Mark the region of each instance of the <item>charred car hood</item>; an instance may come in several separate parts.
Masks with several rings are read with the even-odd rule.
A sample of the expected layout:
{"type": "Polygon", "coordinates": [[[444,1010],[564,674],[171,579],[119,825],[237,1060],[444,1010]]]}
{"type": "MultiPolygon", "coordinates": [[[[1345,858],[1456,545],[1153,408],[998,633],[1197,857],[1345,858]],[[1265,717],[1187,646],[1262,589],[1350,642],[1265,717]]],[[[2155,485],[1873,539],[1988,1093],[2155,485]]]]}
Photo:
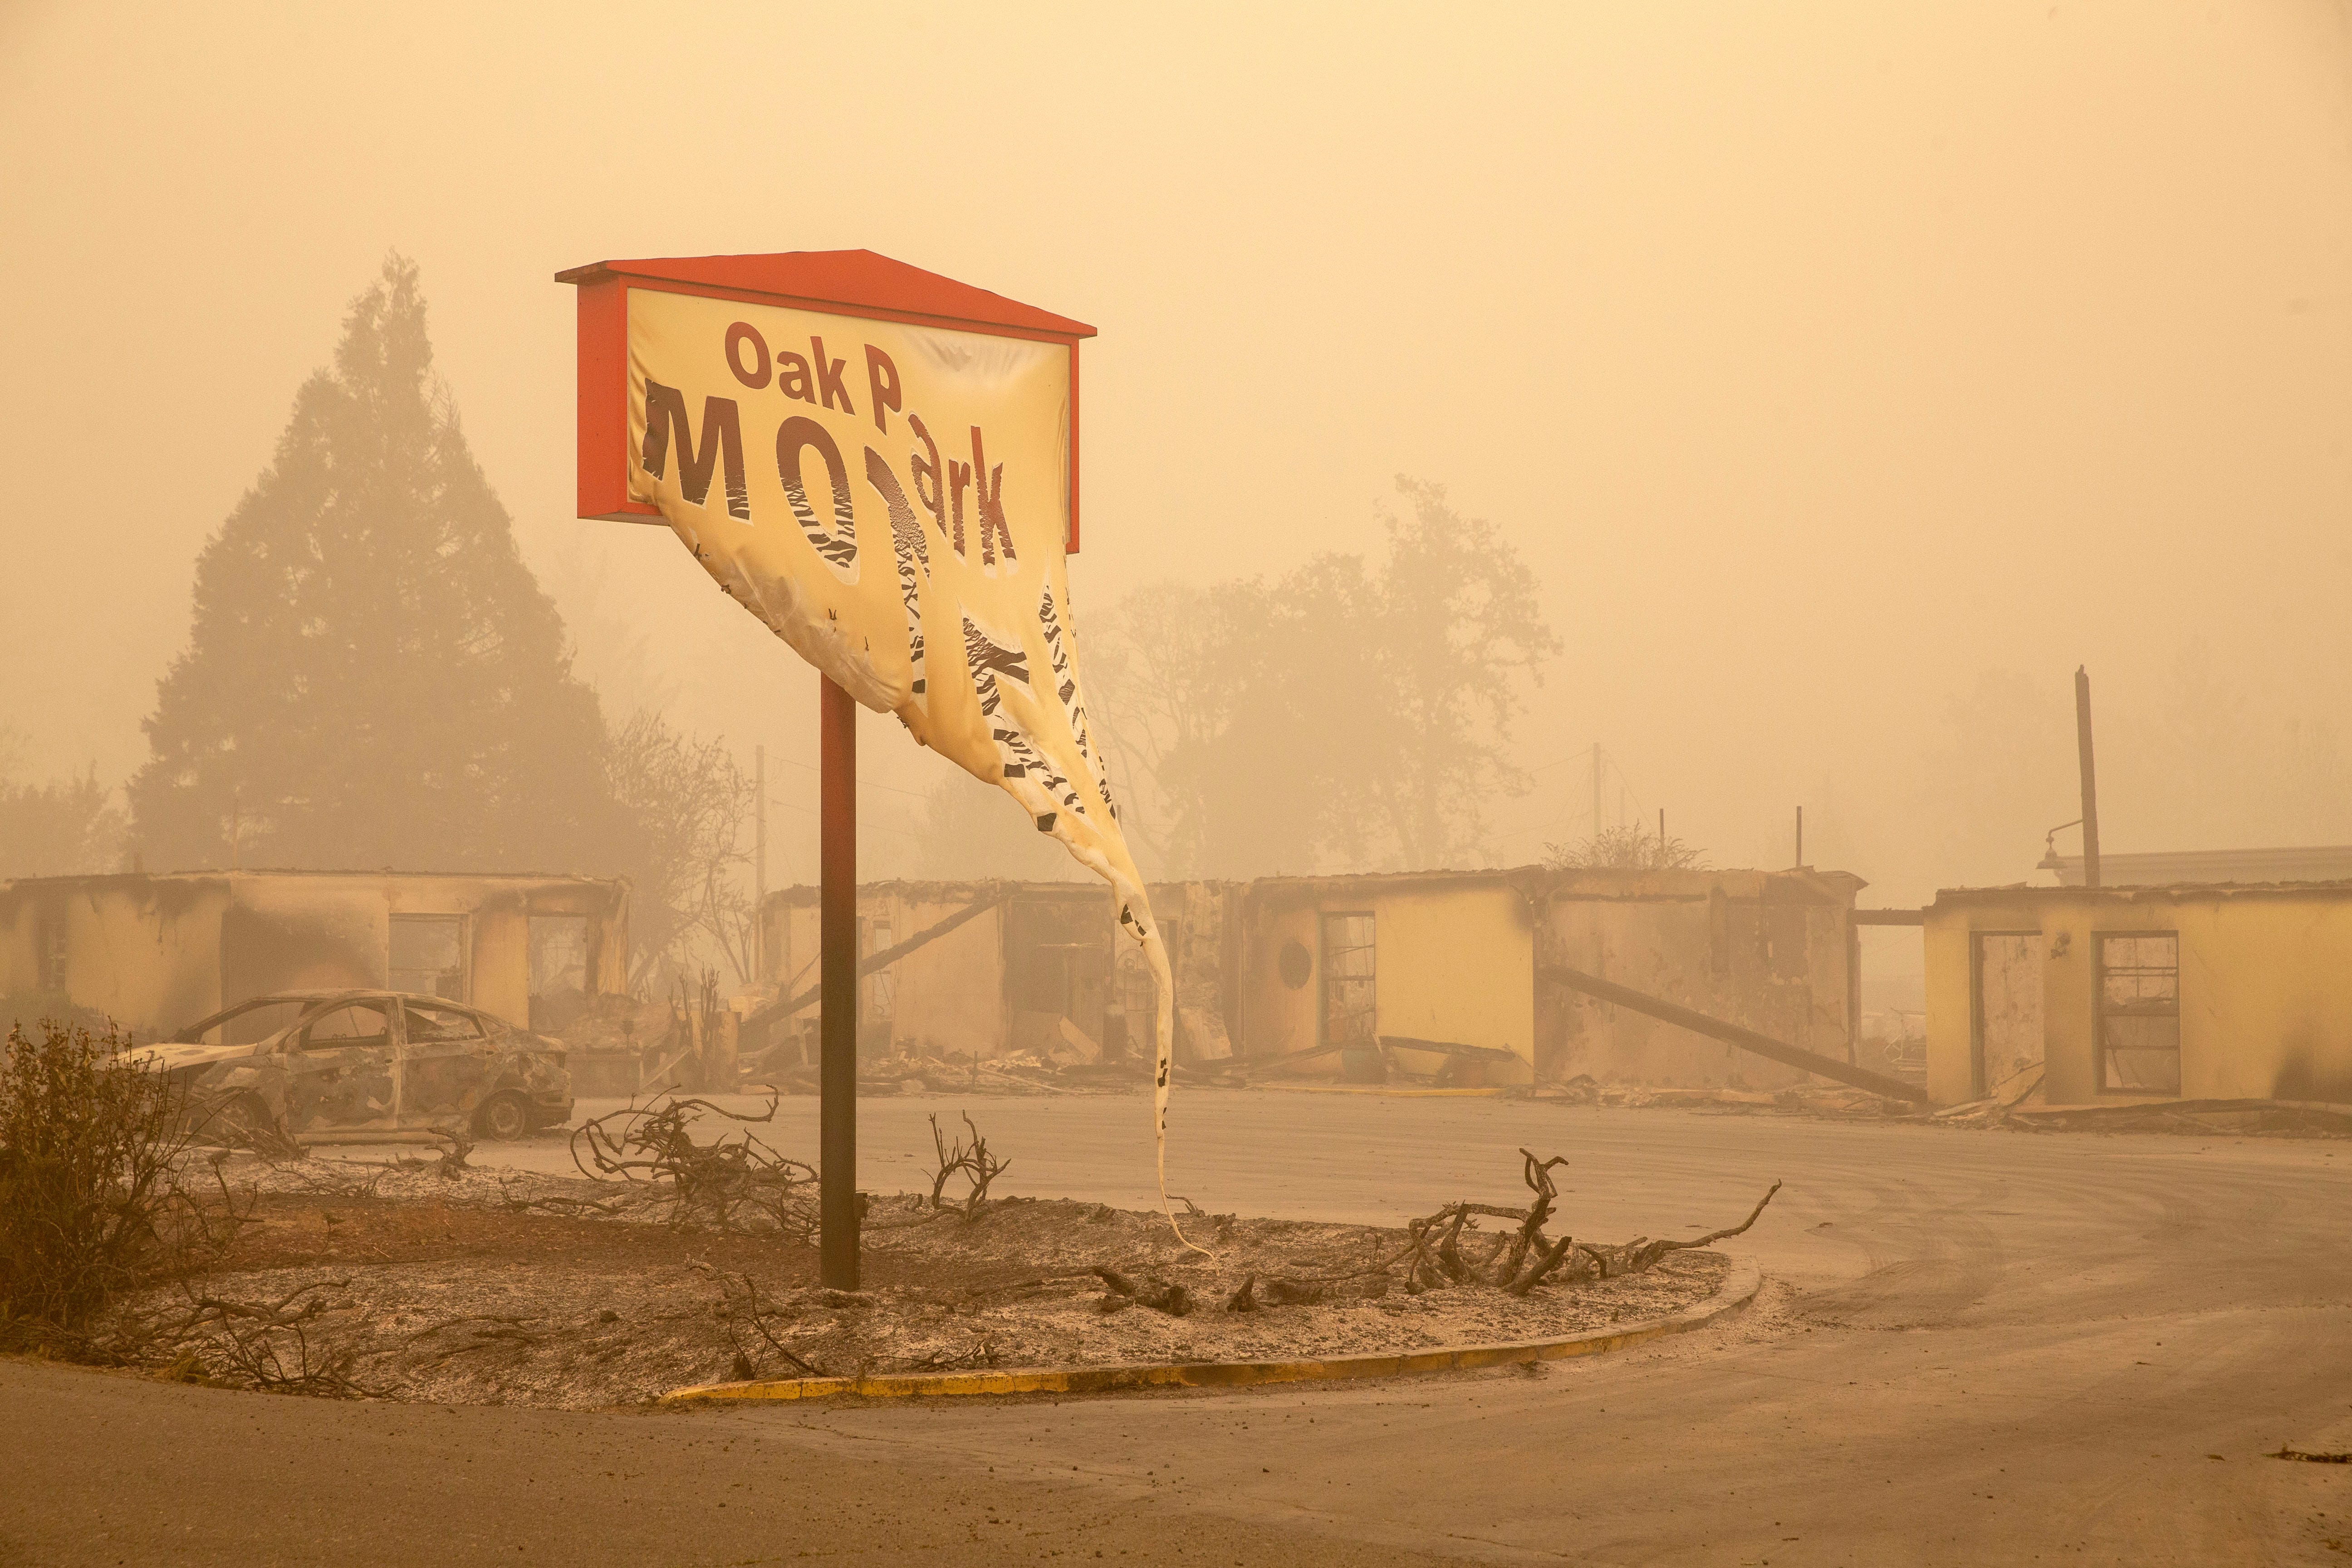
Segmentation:
{"type": "Polygon", "coordinates": [[[152,1065],[158,1071],[170,1072],[259,1055],[262,1047],[255,1044],[213,1045],[160,1042],[155,1044],[122,1053],[121,1060],[135,1065],[152,1065]]]}

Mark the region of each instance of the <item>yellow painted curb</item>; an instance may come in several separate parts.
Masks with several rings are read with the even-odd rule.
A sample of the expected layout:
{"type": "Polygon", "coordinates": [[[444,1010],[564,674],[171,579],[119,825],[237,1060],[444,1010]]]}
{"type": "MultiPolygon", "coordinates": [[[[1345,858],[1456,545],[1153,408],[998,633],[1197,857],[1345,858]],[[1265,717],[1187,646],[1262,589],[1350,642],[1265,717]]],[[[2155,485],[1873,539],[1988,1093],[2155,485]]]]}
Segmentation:
{"type": "Polygon", "coordinates": [[[1715,1295],[1679,1312],[1618,1329],[1593,1331],[1559,1340],[1469,1346],[1415,1352],[1297,1361],[1126,1364],[1061,1369],[1048,1368],[753,1381],[690,1386],[665,1394],[663,1404],[747,1400],[791,1401],[845,1394],[883,1397],[1095,1393],[1149,1387],[1227,1387],[1465,1370],[1600,1354],[1700,1327],[1748,1304],[1760,1285],[1760,1269],[1751,1258],[1736,1258],[1725,1284],[1715,1295]]]}
{"type": "Polygon", "coordinates": [[[1474,1098],[1499,1097],[1507,1092],[1507,1086],[1492,1086],[1453,1088],[1391,1088],[1384,1085],[1368,1084],[1269,1081],[1251,1086],[1257,1089],[1291,1092],[1370,1095],[1403,1098],[1442,1097],[1474,1098]]]}

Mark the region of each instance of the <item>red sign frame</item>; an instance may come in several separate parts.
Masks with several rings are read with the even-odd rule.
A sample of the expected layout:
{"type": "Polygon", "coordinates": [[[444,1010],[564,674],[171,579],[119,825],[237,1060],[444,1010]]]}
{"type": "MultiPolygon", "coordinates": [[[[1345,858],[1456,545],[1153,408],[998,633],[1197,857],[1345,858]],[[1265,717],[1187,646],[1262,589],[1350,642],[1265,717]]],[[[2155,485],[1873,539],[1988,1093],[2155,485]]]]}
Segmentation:
{"type": "Polygon", "coordinates": [[[1079,342],[1097,333],[1091,326],[864,249],[601,261],[559,272],[555,280],[577,286],[577,516],[583,520],[659,523],[657,509],[628,499],[626,471],[628,402],[627,291],[636,289],[798,308],[846,316],[948,328],[1066,345],[1069,358],[1069,460],[1066,554],[1079,550],[1079,342]]]}

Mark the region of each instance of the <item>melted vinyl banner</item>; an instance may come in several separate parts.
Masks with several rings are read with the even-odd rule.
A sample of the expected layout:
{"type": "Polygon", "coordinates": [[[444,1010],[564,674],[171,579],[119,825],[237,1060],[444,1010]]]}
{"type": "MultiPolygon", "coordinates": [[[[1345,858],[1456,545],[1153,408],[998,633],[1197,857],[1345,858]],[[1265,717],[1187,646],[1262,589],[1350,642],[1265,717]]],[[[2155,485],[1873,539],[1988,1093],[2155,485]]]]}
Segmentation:
{"type": "Polygon", "coordinates": [[[1085,707],[1063,552],[1068,510],[1070,353],[1064,345],[634,289],[628,294],[631,494],[654,505],[721,588],[867,709],[896,713],[917,740],[1014,797],[1034,823],[1113,885],[1121,927],[1141,944],[1157,984],[1155,1124],[1162,1152],[1171,1053],[1172,988],[1164,949],[1118,823],[1116,805],[1085,707]]]}

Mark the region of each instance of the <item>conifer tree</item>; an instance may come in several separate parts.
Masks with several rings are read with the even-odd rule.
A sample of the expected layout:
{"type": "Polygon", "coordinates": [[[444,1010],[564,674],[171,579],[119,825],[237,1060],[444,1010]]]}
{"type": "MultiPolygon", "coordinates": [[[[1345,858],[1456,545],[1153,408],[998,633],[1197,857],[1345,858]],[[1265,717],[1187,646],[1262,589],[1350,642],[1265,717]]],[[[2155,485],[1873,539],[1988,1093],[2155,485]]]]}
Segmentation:
{"type": "Polygon", "coordinates": [[[603,723],[594,693],[572,673],[562,619],[519,555],[509,519],[472,456],[454,407],[435,376],[416,266],[395,255],[351,308],[333,363],[303,384],[273,460],[198,558],[191,644],[161,681],[156,710],[145,724],[152,756],[129,786],[135,844],[150,868],[246,867],[613,871],[629,863],[628,831],[605,779],[603,723]]]}

